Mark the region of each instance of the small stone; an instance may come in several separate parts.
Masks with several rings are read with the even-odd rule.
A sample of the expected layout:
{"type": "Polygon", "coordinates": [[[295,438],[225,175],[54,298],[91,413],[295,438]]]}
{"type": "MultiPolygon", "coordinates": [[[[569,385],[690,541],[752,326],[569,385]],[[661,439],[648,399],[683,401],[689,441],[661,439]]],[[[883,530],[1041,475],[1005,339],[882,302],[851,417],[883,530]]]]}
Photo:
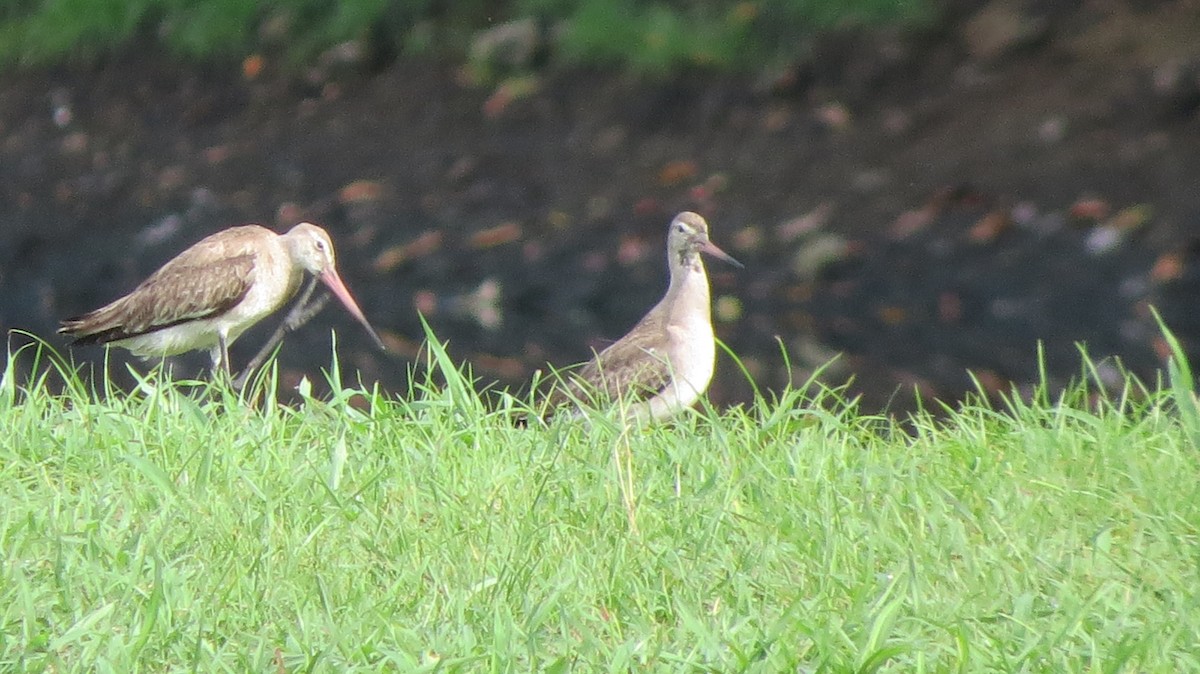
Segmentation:
{"type": "Polygon", "coordinates": [[[1123,238],[1122,232],[1118,229],[1110,226],[1100,226],[1091,230],[1085,240],[1084,246],[1088,253],[1096,256],[1108,253],[1117,248],[1120,244],[1123,238]]]}

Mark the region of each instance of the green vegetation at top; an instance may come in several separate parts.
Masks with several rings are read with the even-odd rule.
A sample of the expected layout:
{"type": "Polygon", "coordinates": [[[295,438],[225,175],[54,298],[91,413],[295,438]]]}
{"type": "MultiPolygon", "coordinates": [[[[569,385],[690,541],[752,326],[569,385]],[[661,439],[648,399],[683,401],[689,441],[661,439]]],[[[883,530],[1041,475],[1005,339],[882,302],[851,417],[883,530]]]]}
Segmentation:
{"type": "Polygon", "coordinates": [[[1197,407],[1185,362],[1175,366],[1173,388],[1147,392],[1132,382],[1112,396],[1082,385],[1056,398],[1043,391],[998,407],[982,402],[901,422],[861,414],[837,394],[813,386],[722,413],[707,408],[669,424],[630,429],[606,414],[519,429],[511,419],[527,405],[504,394],[482,395],[437,345],[411,390],[395,397],[341,386],[335,363],[332,396],[280,407],[270,374],[246,399],[220,386],[145,378],[135,391],[97,396],[66,371],[67,393],[57,395],[39,378],[19,386],[11,357],[0,383],[0,670],[31,672],[864,672],[1200,672],[1200,463],[1195,442],[1197,407]]]}
{"type": "Polygon", "coordinates": [[[384,52],[419,53],[436,48],[464,58],[477,31],[515,20],[532,17],[541,28],[538,44],[552,62],[612,63],[643,71],[664,71],[681,66],[696,65],[729,69],[754,68],[803,53],[809,36],[826,28],[921,21],[932,13],[932,0],[638,0],[457,0],[448,3],[431,0],[128,0],[44,0],[40,2],[8,2],[0,10],[0,64],[10,66],[85,60],[155,42],[175,55],[197,59],[230,59],[265,50],[283,53],[296,64],[310,61],[326,49],[350,40],[384,52]]]}

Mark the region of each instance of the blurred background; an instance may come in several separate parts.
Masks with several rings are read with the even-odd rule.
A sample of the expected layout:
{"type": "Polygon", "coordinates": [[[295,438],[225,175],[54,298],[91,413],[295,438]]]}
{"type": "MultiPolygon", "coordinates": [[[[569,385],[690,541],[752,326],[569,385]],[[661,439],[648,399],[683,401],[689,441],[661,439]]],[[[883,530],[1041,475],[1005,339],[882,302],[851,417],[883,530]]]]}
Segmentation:
{"type": "MultiPolygon", "coordinates": [[[[715,242],[747,265],[743,271],[710,261],[716,331],[764,391],[801,382],[837,355],[821,376],[861,397],[867,409],[897,411],[975,391],[1028,390],[1043,368],[1053,386],[1081,376],[1081,350],[1098,362],[1097,376],[1119,384],[1123,367],[1152,381],[1165,351],[1149,308],[1156,306],[1193,352],[1200,341],[1195,292],[1200,286],[1200,0],[721,0],[47,0],[5,4],[0,19],[0,330],[26,330],[60,347],[56,321],[111,301],[194,241],[227,226],[255,221],[281,231],[302,219],[321,223],[335,239],[342,276],[393,352],[377,353],[359,327],[335,304],[286,342],[280,357],[286,386],[329,365],[334,328],[343,369],[400,394],[423,337],[417,311],[481,381],[521,388],[536,369],[575,363],[623,334],[666,289],[665,228],[675,212],[691,208],[708,217],[715,242]]],[[[720,406],[750,400],[753,386],[732,359],[722,353],[710,396],[720,406]]],[[[270,319],[233,345],[234,364],[245,363],[277,322],[270,319]]],[[[102,348],[71,350],[79,363],[103,363],[102,348]]],[[[200,373],[208,358],[198,353],[180,366],[200,373]]],[[[119,377],[125,353],[113,351],[119,377]]]]}

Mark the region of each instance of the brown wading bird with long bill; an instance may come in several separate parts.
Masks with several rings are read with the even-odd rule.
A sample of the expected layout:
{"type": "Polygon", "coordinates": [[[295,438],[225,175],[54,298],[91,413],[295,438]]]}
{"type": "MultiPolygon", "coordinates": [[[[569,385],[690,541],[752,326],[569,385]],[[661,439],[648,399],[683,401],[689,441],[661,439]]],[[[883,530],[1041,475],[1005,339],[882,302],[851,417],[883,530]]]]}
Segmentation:
{"type": "Polygon", "coordinates": [[[556,407],[572,402],[615,402],[623,406],[627,417],[640,420],[659,420],[667,418],[692,405],[707,389],[713,374],[715,362],[715,339],[711,323],[710,292],[707,274],[699,254],[703,252],[740,268],[741,264],[710,241],[706,219],[693,212],[682,212],[673,219],[668,230],[667,251],[670,280],[665,296],[624,336],[606,348],[576,371],[562,374],[565,382],[558,383],[547,399],[548,406],[556,407]]]}
{"type": "Polygon", "coordinates": [[[118,345],[143,358],[160,358],[199,349],[209,349],[214,371],[230,372],[228,348],[244,331],[279,308],[295,294],[306,272],[321,280],[365,328],[381,350],[384,346],[336,271],[334,250],[330,237],[321,227],[303,222],[281,235],[259,225],[234,226],[206,237],[170,260],[125,296],[86,314],[61,321],[60,333],[74,337],[73,345],[108,344],[118,345]]]}

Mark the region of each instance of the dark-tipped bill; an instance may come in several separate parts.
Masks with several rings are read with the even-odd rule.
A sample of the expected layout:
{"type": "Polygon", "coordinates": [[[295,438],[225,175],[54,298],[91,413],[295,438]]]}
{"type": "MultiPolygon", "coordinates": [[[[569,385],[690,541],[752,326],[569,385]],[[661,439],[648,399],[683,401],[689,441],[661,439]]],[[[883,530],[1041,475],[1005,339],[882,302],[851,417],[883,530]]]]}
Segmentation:
{"type": "Polygon", "coordinates": [[[352,316],[362,324],[376,344],[380,349],[386,351],[386,346],[366,318],[335,270],[330,267],[319,276],[321,280],[343,304],[352,316]]]}
{"type": "Polygon", "coordinates": [[[710,241],[705,241],[699,250],[714,257],[732,265],[738,268],[744,268],[744,265],[726,253],[710,241]]]}

